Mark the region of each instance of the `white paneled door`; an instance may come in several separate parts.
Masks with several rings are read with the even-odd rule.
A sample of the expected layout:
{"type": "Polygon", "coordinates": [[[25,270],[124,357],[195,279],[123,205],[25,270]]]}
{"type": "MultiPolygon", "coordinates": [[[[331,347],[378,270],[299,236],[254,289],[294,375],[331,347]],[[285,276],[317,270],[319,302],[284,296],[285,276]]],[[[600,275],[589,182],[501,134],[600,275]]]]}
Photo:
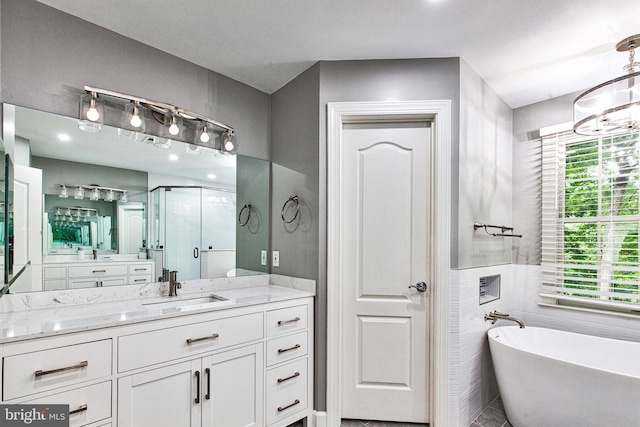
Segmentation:
{"type": "Polygon", "coordinates": [[[419,283],[428,281],[429,273],[430,175],[431,130],[427,121],[374,121],[367,123],[344,124],[340,172],[342,183],[340,226],[342,314],[342,373],[341,396],[342,418],[347,418],[425,423],[429,421],[429,359],[429,334],[428,291],[421,292],[419,283]]]}

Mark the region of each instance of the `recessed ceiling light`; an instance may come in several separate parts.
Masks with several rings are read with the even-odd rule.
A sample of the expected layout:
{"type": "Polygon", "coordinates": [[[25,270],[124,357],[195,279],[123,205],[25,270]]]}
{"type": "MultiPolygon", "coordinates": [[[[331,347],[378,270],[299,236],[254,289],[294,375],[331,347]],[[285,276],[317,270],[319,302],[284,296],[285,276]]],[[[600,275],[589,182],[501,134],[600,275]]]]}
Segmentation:
{"type": "Polygon", "coordinates": [[[169,159],[173,161],[177,161],[178,160],[178,156],[174,154],[171,154],[169,157],[169,159]]]}
{"type": "Polygon", "coordinates": [[[57,136],[60,141],[65,141],[63,142],[70,141],[70,139],[71,139],[69,135],[64,133],[61,133],[57,136]]]}
{"type": "Polygon", "coordinates": [[[207,177],[209,179],[215,179],[217,176],[214,174],[208,174],[207,177]]]}

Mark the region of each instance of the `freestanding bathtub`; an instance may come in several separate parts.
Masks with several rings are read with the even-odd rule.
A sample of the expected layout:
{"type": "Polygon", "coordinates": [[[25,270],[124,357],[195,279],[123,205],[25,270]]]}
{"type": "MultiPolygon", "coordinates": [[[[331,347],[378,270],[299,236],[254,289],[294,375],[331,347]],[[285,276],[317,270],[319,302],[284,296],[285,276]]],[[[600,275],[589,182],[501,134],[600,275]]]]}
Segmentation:
{"type": "Polygon", "coordinates": [[[542,328],[528,327],[521,329],[516,326],[495,327],[488,331],[489,345],[495,373],[508,420],[515,427],[625,427],[640,426],[640,343],[622,341],[542,328]]]}

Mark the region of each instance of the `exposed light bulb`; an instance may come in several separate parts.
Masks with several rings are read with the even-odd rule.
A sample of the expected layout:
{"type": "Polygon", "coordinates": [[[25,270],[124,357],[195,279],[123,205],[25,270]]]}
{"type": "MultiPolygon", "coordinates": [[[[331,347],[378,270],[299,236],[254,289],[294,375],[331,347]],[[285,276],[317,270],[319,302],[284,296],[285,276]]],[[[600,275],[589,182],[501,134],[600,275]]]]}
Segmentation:
{"type": "Polygon", "coordinates": [[[94,122],[99,120],[100,116],[98,111],[95,106],[95,101],[92,100],[90,107],[87,111],[86,115],[87,119],[94,122]]]}
{"type": "Polygon", "coordinates": [[[177,124],[177,120],[175,116],[173,116],[172,119],[171,124],[169,127],[169,133],[172,135],[178,135],[180,131],[180,130],[177,124]]]}
{"type": "Polygon", "coordinates": [[[137,108],[134,108],[134,111],[132,116],[131,117],[130,122],[131,126],[138,128],[139,127],[142,125],[142,121],[138,113],[138,112],[137,108]]]}
{"type": "Polygon", "coordinates": [[[234,145],[230,138],[226,140],[225,145],[225,150],[228,151],[232,151],[234,147],[234,145]]]}
{"type": "Polygon", "coordinates": [[[202,131],[202,132],[200,135],[200,141],[204,143],[205,143],[209,142],[210,138],[210,136],[208,132],[207,127],[208,126],[204,125],[202,131]]]}

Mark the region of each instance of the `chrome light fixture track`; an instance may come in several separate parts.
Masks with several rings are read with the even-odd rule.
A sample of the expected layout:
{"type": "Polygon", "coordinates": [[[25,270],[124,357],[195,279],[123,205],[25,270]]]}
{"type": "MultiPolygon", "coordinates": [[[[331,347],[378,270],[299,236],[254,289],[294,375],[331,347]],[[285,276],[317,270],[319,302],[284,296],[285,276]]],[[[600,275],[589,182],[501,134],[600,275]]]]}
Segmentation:
{"type": "Polygon", "coordinates": [[[235,142],[230,142],[235,131],[233,127],[219,121],[174,105],[137,96],[89,86],[84,86],[85,93],[81,97],[79,127],[84,130],[98,132],[104,122],[105,112],[105,104],[103,98],[107,97],[126,102],[123,113],[121,103],[116,103],[124,118],[122,128],[131,131],[142,133],[150,129],[145,119],[147,109],[150,115],[162,128],[158,135],[167,138],[214,149],[229,153],[235,153],[237,149],[235,142]],[[218,129],[219,134],[218,143],[214,141],[212,133],[218,129]],[[189,135],[185,132],[189,128],[189,135]]]}
{"type": "Polygon", "coordinates": [[[588,90],[577,97],[573,103],[574,119],[574,132],[585,135],[597,135],[614,134],[640,131],[640,63],[635,61],[635,49],[640,46],[640,34],[636,34],[619,42],[616,46],[617,52],[629,52],[629,63],[622,68],[626,74],[603,83],[588,90]]]}

